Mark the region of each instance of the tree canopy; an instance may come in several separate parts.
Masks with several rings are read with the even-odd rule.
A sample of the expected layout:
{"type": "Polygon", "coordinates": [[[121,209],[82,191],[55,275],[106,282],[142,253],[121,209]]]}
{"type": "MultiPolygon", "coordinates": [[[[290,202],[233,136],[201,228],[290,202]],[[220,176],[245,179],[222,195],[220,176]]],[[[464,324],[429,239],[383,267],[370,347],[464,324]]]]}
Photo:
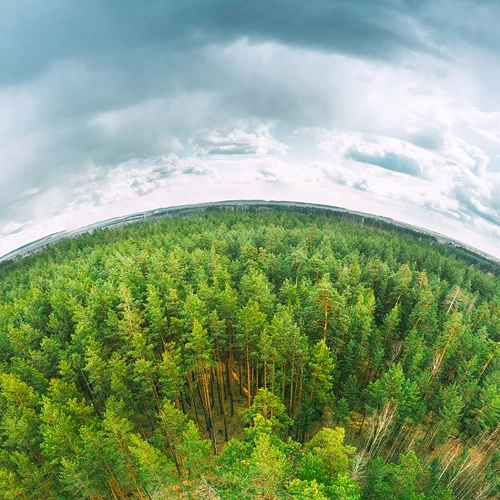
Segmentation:
{"type": "Polygon", "coordinates": [[[439,499],[497,498],[500,493],[500,271],[491,263],[465,250],[441,245],[433,238],[375,221],[362,221],[352,216],[247,206],[243,213],[223,208],[185,216],[162,218],[67,239],[34,255],[0,265],[0,499],[151,499],[170,498],[439,499]]]}

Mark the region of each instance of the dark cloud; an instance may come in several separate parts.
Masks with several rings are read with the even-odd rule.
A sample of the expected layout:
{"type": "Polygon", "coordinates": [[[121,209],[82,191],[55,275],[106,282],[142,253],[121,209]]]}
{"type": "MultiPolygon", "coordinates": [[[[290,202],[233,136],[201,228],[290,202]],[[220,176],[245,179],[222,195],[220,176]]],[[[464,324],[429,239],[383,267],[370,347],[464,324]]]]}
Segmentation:
{"type": "Polygon", "coordinates": [[[450,46],[450,42],[456,43],[467,44],[497,53],[500,48],[500,33],[492,19],[496,19],[500,14],[500,4],[495,0],[427,0],[422,2],[406,2],[406,5],[412,3],[416,15],[422,24],[426,25],[432,34],[434,41],[447,49],[451,56],[457,56],[450,46]]]}
{"type": "Polygon", "coordinates": [[[130,51],[148,47],[161,47],[163,51],[176,52],[180,47],[197,46],[215,43],[226,43],[244,36],[257,41],[266,40],[363,57],[388,60],[407,56],[408,51],[425,51],[434,50],[428,39],[433,37],[422,28],[422,17],[428,16],[432,19],[444,14],[435,9],[415,9],[415,2],[358,0],[354,2],[346,0],[314,0],[310,2],[299,0],[254,0],[249,2],[193,0],[173,1],[148,0],[141,2],[130,0],[88,0],[82,3],[71,0],[21,0],[17,2],[3,2],[0,8],[0,84],[13,84],[32,79],[36,75],[46,71],[60,60],[124,55],[124,65],[130,51]]]}
{"type": "MultiPolygon", "coordinates": [[[[79,60],[88,62],[97,59],[105,66],[109,63],[119,69],[139,75],[141,57],[147,50],[156,52],[159,65],[169,63],[167,55],[214,44],[225,45],[244,36],[255,42],[269,41],[327,52],[387,61],[406,60],[411,53],[429,53],[453,56],[457,43],[467,42],[489,50],[498,50],[500,46],[500,33],[491,19],[500,16],[500,3],[492,1],[454,1],[370,0],[314,0],[307,2],[300,0],[255,0],[247,2],[196,0],[171,1],[167,0],[148,0],[140,2],[132,0],[88,0],[83,2],[72,0],[20,0],[16,2],[2,2],[0,6],[0,86],[17,84],[31,80],[63,61],[79,60]]],[[[97,89],[96,95],[111,89],[97,89]]]]}
{"type": "Polygon", "coordinates": [[[495,225],[500,227],[500,213],[491,213],[478,205],[477,201],[473,201],[471,198],[470,193],[467,193],[463,188],[457,187],[451,193],[460,204],[463,212],[469,214],[471,213],[495,225]]]}
{"type": "Polygon", "coordinates": [[[90,0],[83,2],[72,0],[49,0],[41,2],[37,0],[21,0],[17,2],[3,2],[0,7],[0,82],[10,84],[33,78],[34,75],[44,72],[57,62],[61,60],[98,56],[105,57],[111,54],[127,53],[132,49],[174,40],[185,27],[172,22],[169,5],[174,3],[150,0],[135,2],[131,0],[110,0],[106,1],[90,0]]]}
{"type": "Polygon", "coordinates": [[[411,176],[418,177],[422,175],[421,167],[415,159],[389,151],[386,151],[382,154],[373,154],[365,153],[354,148],[350,148],[346,153],[344,157],[358,162],[370,164],[389,170],[406,174],[411,176]]]}
{"type": "Polygon", "coordinates": [[[406,11],[395,8],[399,3],[391,1],[373,2],[368,0],[355,2],[345,1],[317,0],[306,2],[299,0],[256,0],[252,2],[236,2],[226,0],[218,2],[216,8],[208,2],[190,1],[182,3],[182,7],[178,12],[180,19],[188,18],[192,20],[192,27],[205,32],[223,33],[229,37],[247,36],[251,38],[277,41],[277,42],[367,57],[390,58],[409,49],[423,50],[427,47],[406,11]]]}

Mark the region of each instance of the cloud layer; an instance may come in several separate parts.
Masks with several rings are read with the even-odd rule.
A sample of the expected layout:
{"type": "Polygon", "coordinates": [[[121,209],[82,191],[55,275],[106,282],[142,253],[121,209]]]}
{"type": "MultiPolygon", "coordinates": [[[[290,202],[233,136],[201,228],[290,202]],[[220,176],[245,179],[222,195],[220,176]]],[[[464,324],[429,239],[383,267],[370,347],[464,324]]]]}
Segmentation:
{"type": "Polygon", "coordinates": [[[500,5],[493,1],[338,1],[288,2],[274,0],[248,2],[162,1],[29,1],[0,5],[0,214],[0,254],[44,231],[91,222],[108,215],[182,202],[229,198],[270,196],[300,200],[322,196],[362,210],[363,204],[395,218],[412,217],[411,205],[420,216],[413,221],[500,254],[500,224],[500,111],[496,89],[500,76],[500,37],[495,21],[500,15],[500,5]]]}

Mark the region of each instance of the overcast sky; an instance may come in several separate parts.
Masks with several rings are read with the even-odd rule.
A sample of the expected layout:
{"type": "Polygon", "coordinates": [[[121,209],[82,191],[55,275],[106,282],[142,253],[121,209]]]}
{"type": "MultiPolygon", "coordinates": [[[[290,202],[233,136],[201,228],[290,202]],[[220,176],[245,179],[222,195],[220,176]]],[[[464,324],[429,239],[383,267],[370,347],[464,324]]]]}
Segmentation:
{"type": "Polygon", "coordinates": [[[500,4],[495,0],[308,0],[143,0],[19,0],[0,3],[0,256],[32,240],[63,229],[73,229],[105,218],[160,207],[226,199],[278,199],[325,203],[383,215],[441,232],[500,257],[500,4]]]}

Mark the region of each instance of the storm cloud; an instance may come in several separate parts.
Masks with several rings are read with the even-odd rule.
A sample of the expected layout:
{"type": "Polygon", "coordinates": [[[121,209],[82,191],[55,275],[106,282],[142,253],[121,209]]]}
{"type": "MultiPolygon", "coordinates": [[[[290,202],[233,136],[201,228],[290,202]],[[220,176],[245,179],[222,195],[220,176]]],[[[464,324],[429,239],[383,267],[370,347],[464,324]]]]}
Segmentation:
{"type": "Polygon", "coordinates": [[[491,238],[499,238],[500,112],[496,90],[499,79],[500,34],[494,21],[500,16],[500,3],[492,1],[405,1],[257,0],[249,2],[185,0],[175,1],[21,0],[0,5],[0,233],[4,235],[0,254],[34,235],[29,228],[49,228],[54,220],[60,225],[84,223],[81,214],[93,213],[96,219],[114,213],[150,208],[152,203],[171,204],[203,177],[205,188],[194,201],[232,197],[234,185],[259,197],[263,184],[275,198],[315,199],[315,189],[330,189],[332,199],[342,195],[346,205],[358,203],[351,197],[361,190],[375,200],[386,199],[388,215],[401,213],[397,206],[407,203],[488,233],[491,238]]]}

